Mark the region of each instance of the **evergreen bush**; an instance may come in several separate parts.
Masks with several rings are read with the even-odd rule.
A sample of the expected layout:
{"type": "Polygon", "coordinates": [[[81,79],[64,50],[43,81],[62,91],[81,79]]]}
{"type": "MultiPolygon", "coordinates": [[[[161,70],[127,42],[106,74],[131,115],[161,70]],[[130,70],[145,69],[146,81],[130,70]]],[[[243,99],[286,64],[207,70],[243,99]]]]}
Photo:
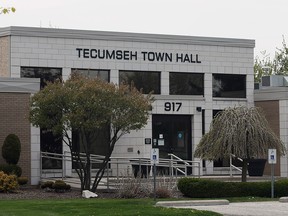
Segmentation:
{"type": "Polygon", "coordinates": [[[60,180],[56,180],[52,186],[52,187],[55,191],[56,192],[63,192],[67,191],[71,189],[71,186],[70,185],[65,183],[64,181],[60,180]]]}
{"type": "Polygon", "coordinates": [[[54,182],[52,181],[47,181],[41,184],[41,188],[44,189],[48,188],[52,189],[54,182]]]}
{"type": "Polygon", "coordinates": [[[41,188],[46,190],[49,191],[54,191],[58,193],[61,192],[65,192],[70,190],[71,188],[71,186],[70,185],[65,183],[64,181],[60,180],[56,180],[55,182],[51,181],[43,182],[45,183],[41,184],[41,188]]]}
{"type": "Polygon", "coordinates": [[[15,176],[20,177],[22,174],[22,170],[20,166],[13,164],[0,164],[0,171],[2,171],[7,174],[10,175],[17,175],[15,176]]]}
{"type": "Polygon", "coordinates": [[[2,148],[2,156],[8,164],[17,164],[19,160],[21,151],[21,144],[19,139],[17,135],[13,134],[9,134],[5,139],[2,148]]]}
{"type": "MultiPolygon", "coordinates": [[[[194,178],[183,178],[178,181],[178,188],[185,196],[193,198],[209,198],[232,197],[244,197],[248,196],[259,197],[271,197],[271,181],[255,182],[225,182],[213,180],[194,178]]],[[[277,197],[288,196],[288,179],[285,179],[276,181],[274,186],[275,188],[274,192],[274,196],[277,197]]]]}

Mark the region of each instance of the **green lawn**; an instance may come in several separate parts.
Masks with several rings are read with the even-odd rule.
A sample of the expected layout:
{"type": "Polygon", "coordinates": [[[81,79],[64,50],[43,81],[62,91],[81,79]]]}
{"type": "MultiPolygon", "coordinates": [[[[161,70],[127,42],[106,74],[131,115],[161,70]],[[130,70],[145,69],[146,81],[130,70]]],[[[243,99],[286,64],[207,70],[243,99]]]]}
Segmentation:
{"type": "Polygon", "coordinates": [[[166,208],[154,207],[154,201],[150,199],[73,199],[69,200],[0,200],[0,215],[11,216],[13,215],[18,216],[40,216],[44,215],[55,216],[63,216],[67,215],[72,216],[81,215],[90,216],[94,215],[101,216],[99,215],[112,216],[160,216],[171,216],[180,215],[186,216],[190,215],[195,216],[218,216],[221,214],[205,211],[201,211],[189,209],[180,209],[166,208]]]}

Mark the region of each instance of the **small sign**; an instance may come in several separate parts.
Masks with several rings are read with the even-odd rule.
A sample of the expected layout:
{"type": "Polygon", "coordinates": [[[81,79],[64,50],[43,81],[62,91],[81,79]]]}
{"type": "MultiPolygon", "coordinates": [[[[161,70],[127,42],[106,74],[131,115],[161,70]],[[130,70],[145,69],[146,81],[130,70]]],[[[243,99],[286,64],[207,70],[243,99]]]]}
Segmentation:
{"type": "Polygon", "coordinates": [[[157,148],[152,148],[151,151],[151,156],[150,160],[151,158],[151,163],[156,164],[160,163],[159,162],[159,149],[157,148]]]}
{"type": "Polygon", "coordinates": [[[145,144],[151,144],[151,138],[145,138],[145,144]]]}
{"type": "Polygon", "coordinates": [[[268,163],[271,164],[276,164],[277,160],[276,155],[276,149],[269,149],[268,152],[268,163]]]}
{"type": "Polygon", "coordinates": [[[164,139],[158,139],[158,146],[164,146],[165,144],[165,143],[164,139]]]}

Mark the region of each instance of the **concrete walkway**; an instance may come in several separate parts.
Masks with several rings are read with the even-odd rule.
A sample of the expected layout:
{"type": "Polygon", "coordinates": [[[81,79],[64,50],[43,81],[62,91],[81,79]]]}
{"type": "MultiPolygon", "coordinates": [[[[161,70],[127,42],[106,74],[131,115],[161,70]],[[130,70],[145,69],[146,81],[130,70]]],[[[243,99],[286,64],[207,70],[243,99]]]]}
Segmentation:
{"type": "Polygon", "coordinates": [[[188,208],[200,210],[206,210],[210,211],[217,212],[224,215],[225,216],[284,216],[288,215],[288,202],[269,201],[265,202],[251,202],[231,203],[227,205],[224,201],[224,204],[219,204],[213,205],[207,204],[209,205],[177,205],[171,206],[169,207],[178,208],[188,208]]]}

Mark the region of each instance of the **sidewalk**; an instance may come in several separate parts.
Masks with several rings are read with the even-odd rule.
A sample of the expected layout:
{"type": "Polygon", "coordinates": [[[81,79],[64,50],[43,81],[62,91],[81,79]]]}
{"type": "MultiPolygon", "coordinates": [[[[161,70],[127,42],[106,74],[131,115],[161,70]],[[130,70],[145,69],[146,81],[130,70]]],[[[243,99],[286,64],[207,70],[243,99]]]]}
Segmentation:
{"type": "Polygon", "coordinates": [[[206,205],[198,206],[200,205],[182,206],[172,206],[175,208],[190,208],[200,210],[206,210],[210,211],[217,212],[226,216],[283,216],[288,215],[288,202],[268,201],[266,202],[248,202],[232,203],[221,205],[206,205]]]}

